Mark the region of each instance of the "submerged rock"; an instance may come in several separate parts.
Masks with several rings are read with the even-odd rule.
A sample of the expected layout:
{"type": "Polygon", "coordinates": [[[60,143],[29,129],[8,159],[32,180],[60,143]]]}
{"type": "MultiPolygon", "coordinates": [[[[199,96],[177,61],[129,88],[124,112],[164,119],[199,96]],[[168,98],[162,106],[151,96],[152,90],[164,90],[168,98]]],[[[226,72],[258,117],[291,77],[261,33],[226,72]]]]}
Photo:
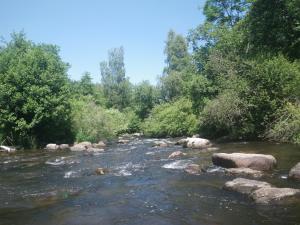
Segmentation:
{"type": "Polygon", "coordinates": [[[201,165],[195,164],[190,164],[185,168],[185,172],[186,172],[193,175],[198,175],[203,171],[201,167],[199,166],[201,165]]]}
{"type": "Polygon", "coordinates": [[[97,175],[103,175],[107,173],[109,171],[107,169],[99,167],[99,169],[98,167],[95,171],[97,175]]]}
{"type": "Polygon", "coordinates": [[[153,146],[154,147],[167,147],[172,145],[172,143],[165,140],[161,140],[157,141],[154,141],[153,146]]]}
{"type": "Polygon", "coordinates": [[[12,152],[15,152],[16,150],[16,148],[14,147],[5,146],[1,145],[0,148],[0,152],[10,152],[8,153],[12,152]]]}
{"type": "Polygon", "coordinates": [[[267,187],[271,187],[271,185],[269,183],[261,181],[247,179],[241,178],[237,178],[233,180],[226,182],[223,188],[226,190],[228,190],[250,195],[252,192],[261,188],[267,187]]]}
{"type": "Polygon", "coordinates": [[[300,162],[298,163],[290,170],[289,175],[288,177],[292,179],[294,179],[300,181],[300,162]]]}
{"type": "Polygon", "coordinates": [[[211,142],[209,140],[201,138],[187,138],[186,141],[186,147],[196,149],[200,149],[207,148],[211,146],[211,142]]]}
{"type": "Polygon", "coordinates": [[[228,168],[230,169],[225,169],[225,173],[229,175],[242,176],[250,176],[255,178],[259,178],[263,176],[263,173],[261,171],[255,170],[248,168],[228,168]]]}
{"type": "Polygon", "coordinates": [[[291,202],[300,200],[300,189],[284,188],[268,187],[264,187],[252,192],[250,196],[256,203],[261,204],[278,203],[282,202],[283,203],[291,202]]]}
{"type": "Polygon", "coordinates": [[[180,156],[184,156],[187,154],[180,151],[176,151],[172,153],[167,157],[170,158],[175,158],[180,156]]]}
{"type": "Polygon", "coordinates": [[[257,170],[268,170],[273,169],[276,165],[276,159],[271,155],[257,154],[235,153],[228,154],[226,153],[214,153],[212,157],[212,160],[213,164],[227,168],[249,168],[257,170]]]}

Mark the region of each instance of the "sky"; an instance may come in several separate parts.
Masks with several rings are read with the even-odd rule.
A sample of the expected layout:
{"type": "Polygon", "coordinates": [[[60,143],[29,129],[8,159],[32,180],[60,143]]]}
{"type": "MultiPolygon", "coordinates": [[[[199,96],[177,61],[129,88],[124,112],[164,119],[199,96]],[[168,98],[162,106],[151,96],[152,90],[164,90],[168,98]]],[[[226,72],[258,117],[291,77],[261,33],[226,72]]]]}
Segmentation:
{"type": "Polygon", "coordinates": [[[146,80],[155,84],[165,65],[164,47],[168,31],[172,28],[176,33],[187,35],[190,29],[194,28],[205,20],[201,10],[206,0],[0,0],[0,34],[6,41],[10,39],[10,33],[24,31],[28,39],[38,43],[54,44],[60,46],[60,57],[71,65],[68,74],[71,79],[78,80],[85,71],[90,72],[94,82],[101,82],[99,62],[107,59],[107,52],[113,48],[123,46],[125,51],[125,64],[126,74],[134,84],[146,80]]]}

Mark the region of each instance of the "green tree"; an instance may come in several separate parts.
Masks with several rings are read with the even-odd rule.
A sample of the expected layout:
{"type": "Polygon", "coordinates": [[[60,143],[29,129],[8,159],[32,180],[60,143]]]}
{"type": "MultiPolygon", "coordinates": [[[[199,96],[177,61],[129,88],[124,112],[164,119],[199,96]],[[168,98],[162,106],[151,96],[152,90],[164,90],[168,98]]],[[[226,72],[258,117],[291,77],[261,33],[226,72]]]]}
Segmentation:
{"type": "Polygon", "coordinates": [[[113,107],[121,110],[129,106],[130,102],[131,94],[131,85],[128,79],[125,75],[124,55],[124,51],[123,46],[119,48],[115,48],[108,52],[108,62],[104,61],[100,63],[101,75],[101,80],[103,87],[103,92],[105,97],[107,101],[106,103],[107,107],[113,107]]]}
{"type": "Polygon", "coordinates": [[[24,33],[13,33],[11,41],[0,48],[0,122],[3,135],[10,144],[22,145],[28,147],[36,147],[44,144],[47,142],[70,142],[72,138],[70,126],[70,110],[67,80],[67,73],[68,65],[62,61],[59,55],[59,50],[57,46],[41,44],[35,44],[27,40],[24,33]]]}

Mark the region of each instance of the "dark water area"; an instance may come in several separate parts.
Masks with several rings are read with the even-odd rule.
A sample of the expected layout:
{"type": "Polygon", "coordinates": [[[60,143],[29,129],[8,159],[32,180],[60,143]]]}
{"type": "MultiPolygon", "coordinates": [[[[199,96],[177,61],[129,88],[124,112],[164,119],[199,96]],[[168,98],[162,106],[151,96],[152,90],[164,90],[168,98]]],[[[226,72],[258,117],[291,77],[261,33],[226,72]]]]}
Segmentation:
{"type": "MultiPolygon", "coordinates": [[[[198,150],[184,149],[180,146],[175,146],[164,148],[152,148],[153,139],[140,139],[125,145],[113,145],[108,147],[104,153],[62,152],[30,151],[0,156],[0,225],[38,225],[86,224],[117,225],[121,224],[140,225],[183,225],[187,224],[208,225],[293,225],[300,224],[300,203],[291,205],[257,205],[245,196],[223,190],[222,187],[226,181],[236,178],[226,175],[211,164],[211,156],[214,152],[202,152],[198,150]],[[208,168],[209,172],[198,175],[191,175],[184,171],[185,166],[191,163],[195,163],[208,168]],[[180,149],[188,154],[178,159],[168,159],[168,154],[180,149]],[[109,171],[106,175],[96,176],[95,169],[99,167],[106,167],[109,171]]],[[[239,152],[272,154],[278,161],[278,167],[261,179],[279,187],[287,187],[300,188],[300,183],[286,179],[289,169],[300,161],[300,150],[299,146],[258,142],[242,142],[236,143],[219,144],[217,152],[239,152]]]]}

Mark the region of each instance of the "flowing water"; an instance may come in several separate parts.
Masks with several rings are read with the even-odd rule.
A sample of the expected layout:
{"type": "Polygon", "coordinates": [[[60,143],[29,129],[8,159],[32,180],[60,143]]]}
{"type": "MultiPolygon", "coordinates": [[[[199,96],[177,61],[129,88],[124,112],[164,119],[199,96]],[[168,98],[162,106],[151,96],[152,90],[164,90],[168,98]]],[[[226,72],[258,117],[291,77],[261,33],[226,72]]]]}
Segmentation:
{"type": "MultiPolygon", "coordinates": [[[[121,224],[140,225],[175,225],[179,224],[220,225],[257,225],[261,224],[276,225],[293,225],[300,224],[300,204],[286,205],[257,205],[248,198],[237,193],[232,193],[222,189],[225,182],[234,178],[221,172],[219,168],[212,166],[211,161],[212,152],[203,152],[195,150],[183,149],[187,154],[179,159],[168,159],[169,154],[177,150],[182,150],[181,146],[176,146],[164,148],[152,148],[152,139],[140,139],[125,145],[110,145],[104,153],[62,152],[30,151],[0,156],[0,224],[4,225],[67,224],[84,224],[117,225],[121,224]],[[191,163],[196,163],[208,168],[208,172],[197,175],[192,175],[185,172],[184,168],[191,163]],[[97,176],[94,170],[99,167],[107,168],[109,172],[105,175],[97,176]]],[[[239,142],[239,143],[218,144],[219,152],[243,152],[272,154],[278,159],[278,168],[262,179],[267,181],[279,187],[289,187],[300,188],[300,183],[286,179],[289,169],[300,160],[300,150],[297,146],[281,144],[274,144],[258,142],[254,143],[239,142]]]]}

